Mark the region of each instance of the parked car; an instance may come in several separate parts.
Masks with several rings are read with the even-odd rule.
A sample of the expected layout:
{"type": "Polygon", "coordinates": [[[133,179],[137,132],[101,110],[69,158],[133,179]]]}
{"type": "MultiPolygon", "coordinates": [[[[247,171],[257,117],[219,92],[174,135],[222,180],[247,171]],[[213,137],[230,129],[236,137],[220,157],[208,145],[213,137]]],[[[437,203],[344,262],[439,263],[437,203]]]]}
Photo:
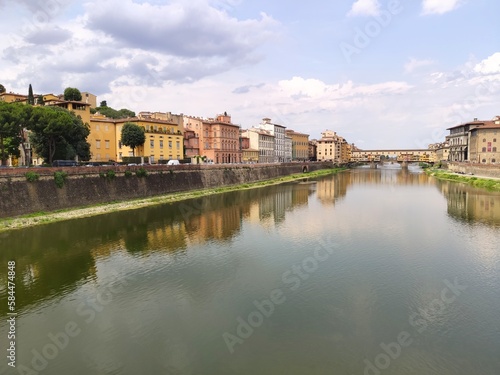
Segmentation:
{"type": "Polygon", "coordinates": [[[180,164],[179,160],[178,160],[172,159],[174,160],[169,160],[167,163],[167,165],[180,165],[180,164]]]}

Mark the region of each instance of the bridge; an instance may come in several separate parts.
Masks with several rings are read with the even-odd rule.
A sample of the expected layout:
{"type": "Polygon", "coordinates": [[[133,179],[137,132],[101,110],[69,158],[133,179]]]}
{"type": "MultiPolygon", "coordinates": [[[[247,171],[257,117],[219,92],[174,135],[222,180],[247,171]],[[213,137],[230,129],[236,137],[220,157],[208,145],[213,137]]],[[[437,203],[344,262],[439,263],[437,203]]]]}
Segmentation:
{"type": "MultiPolygon", "coordinates": [[[[351,152],[351,161],[358,162],[380,163],[384,159],[392,159],[399,163],[404,167],[407,167],[408,163],[415,162],[434,162],[434,150],[424,149],[390,149],[386,150],[357,150],[351,152]]],[[[375,169],[376,165],[373,164],[375,169]]]]}

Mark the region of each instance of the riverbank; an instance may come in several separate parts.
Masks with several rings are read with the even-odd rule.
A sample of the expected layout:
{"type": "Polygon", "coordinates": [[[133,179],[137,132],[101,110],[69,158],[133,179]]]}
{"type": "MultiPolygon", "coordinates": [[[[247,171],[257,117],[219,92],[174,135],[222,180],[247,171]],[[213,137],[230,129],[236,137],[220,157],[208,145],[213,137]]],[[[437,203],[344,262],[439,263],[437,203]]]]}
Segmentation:
{"type": "Polygon", "coordinates": [[[465,183],[474,187],[487,189],[489,191],[500,191],[500,179],[476,176],[472,175],[460,175],[450,171],[434,169],[426,169],[425,172],[427,175],[432,176],[438,179],[443,180],[465,183]]]}
{"type": "Polygon", "coordinates": [[[61,221],[87,217],[105,214],[120,211],[137,209],[154,205],[170,203],[216,194],[238,190],[256,188],[284,183],[299,180],[306,178],[312,178],[335,174],[347,168],[333,168],[331,169],[324,169],[307,173],[294,174],[273,179],[223,187],[194,190],[185,192],[181,192],[146,198],[92,205],[49,212],[39,212],[17,217],[0,219],[0,232],[9,230],[18,229],[61,221]]]}

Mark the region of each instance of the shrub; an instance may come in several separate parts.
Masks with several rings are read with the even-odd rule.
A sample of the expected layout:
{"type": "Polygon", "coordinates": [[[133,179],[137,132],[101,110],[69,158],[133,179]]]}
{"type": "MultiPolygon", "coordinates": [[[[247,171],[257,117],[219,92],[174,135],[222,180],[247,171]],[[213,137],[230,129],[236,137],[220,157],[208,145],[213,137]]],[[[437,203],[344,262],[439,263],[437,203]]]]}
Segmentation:
{"type": "Polygon", "coordinates": [[[147,177],[148,173],[147,172],[144,168],[139,168],[136,172],[136,176],[139,177],[147,177]]]}
{"type": "Polygon", "coordinates": [[[58,188],[62,188],[64,186],[65,180],[67,176],[67,173],[63,171],[57,171],[55,172],[54,173],[54,177],[55,183],[58,188]]]}
{"type": "Polygon", "coordinates": [[[35,181],[39,180],[40,175],[38,173],[30,171],[25,174],[27,181],[31,182],[35,182],[35,181]]]}
{"type": "Polygon", "coordinates": [[[131,177],[132,176],[132,172],[128,170],[126,171],[125,172],[125,177],[131,177]]]}
{"type": "Polygon", "coordinates": [[[108,170],[106,174],[106,177],[110,179],[114,179],[116,176],[115,171],[111,170],[108,170]]]}

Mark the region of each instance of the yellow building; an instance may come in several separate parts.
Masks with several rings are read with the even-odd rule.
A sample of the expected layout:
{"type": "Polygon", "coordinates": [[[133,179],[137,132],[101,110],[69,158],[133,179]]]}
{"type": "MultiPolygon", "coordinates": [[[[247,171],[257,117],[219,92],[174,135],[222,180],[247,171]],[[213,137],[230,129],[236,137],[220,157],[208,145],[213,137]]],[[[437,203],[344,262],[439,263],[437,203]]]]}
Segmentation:
{"type": "Polygon", "coordinates": [[[325,161],[342,162],[342,143],[347,143],[344,139],[336,134],[336,132],[329,130],[325,130],[327,131],[321,133],[322,137],[321,139],[317,141],[317,161],[325,161]]]}
{"type": "Polygon", "coordinates": [[[84,102],[78,101],[69,101],[58,99],[51,99],[46,101],[44,99],[44,104],[48,106],[55,106],[67,109],[68,111],[73,112],[82,119],[83,123],[90,124],[90,115],[91,117],[90,109],[90,105],[84,102]]]}
{"type": "Polygon", "coordinates": [[[285,132],[287,136],[291,137],[292,141],[292,161],[305,161],[309,159],[309,154],[308,156],[309,148],[309,135],[293,131],[294,130],[286,130],[285,132]]]}
{"type": "Polygon", "coordinates": [[[90,120],[91,129],[88,141],[91,145],[91,149],[92,161],[104,161],[113,160],[119,162],[123,162],[123,157],[136,156],[141,156],[148,157],[150,163],[156,163],[161,160],[183,159],[184,155],[182,126],[179,126],[179,120],[182,124],[182,116],[173,115],[169,113],[157,113],[141,112],[138,117],[119,119],[111,119],[99,114],[93,115],[90,120]],[[122,144],[121,139],[121,134],[123,125],[128,122],[135,124],[141,127],[145,130],[145,141],[144,145],[136,148],[133,153],[131,148],[122,144]],[[170,121],[158,118],[170,118],[170,121]]]}
{"type": "MultiPolygon", "coordinates": [[[[42,95],[42,96],[44,103],[47,102],[57,100],[62,100],[62,96],[60,97],[55,95],[51,93],[47,94],[42,95]]],[[[37,100],[37,97],[35,97],[35,104],[37,100]]]]}
{"type": "Polygon", "coordinates": [[[437,162],[442,161],[447,161],[449,157],[449,152],[450,148],[449,145],[443,145],[443,146],[436,149],[436,160],[437,162]]]}
{"type": "Polygon", "coordinates": [[[132,148],[121,144],[121,133],[123,125],[127,122],[131,122],[144,128],[146,139],[144,145],[139,147],[135,151],[135,156],[148,156],[150,163],[156,163],[160,160],[182,159],[184,154],[183,147],[183,135],[178,125],[167,121],[152,119],[141,119],[137,118],[133,118],[116,120],[117,157],[117,161],[122,161],[123,156],[133,156],[132,148]]]}
{"type": "Polygon", "coordinates": [[[17,102],[22,102],[26,103],[27,101],[27,95],[16,94],[11,92],[10,93],[4,92],[2,93],[0,93],[0,101],[8,103],[17,102]]]}
{"type": "Polygon", "coordinates": [[[474,129],[470,131],[469,154],[470,160],[472,163],[491,164],[496,164],[500,163],[500,117],[491,123],[474,129]]]}
{"type": "Polygon", "coordinates": [[[86,92],[81,92],[82,97],[82,101],[88,104],[90,104],[91,108],[96,108],[97,106],[97,99],[96,95],[86,92]]]}
{"type": "Polygon", "coordinates": [[[343,137],[339,137],[339,140],[341,152],[340,159],[336,161],[342,163],[346,163],[350,162],[351,156],[351,146],[343,137]]]}
{"type": "Polygon", "coordinates": [[[242,152],[242,162],[245,163],[258,163],[259,157],[259,151],[255,149],[249,149],[243,149],[242,152]]]}
{"type": "Polygon", "coordinates": [[[117,158],[117,148],[116,127],[115,120],[107,118],[102,115],[95,115],[90,118],[90,133],[86,141],[90,144],[91,157],[91,161],[100,162],[104,161],[106,162],[110,160],[119,161],[117,158]]]}

